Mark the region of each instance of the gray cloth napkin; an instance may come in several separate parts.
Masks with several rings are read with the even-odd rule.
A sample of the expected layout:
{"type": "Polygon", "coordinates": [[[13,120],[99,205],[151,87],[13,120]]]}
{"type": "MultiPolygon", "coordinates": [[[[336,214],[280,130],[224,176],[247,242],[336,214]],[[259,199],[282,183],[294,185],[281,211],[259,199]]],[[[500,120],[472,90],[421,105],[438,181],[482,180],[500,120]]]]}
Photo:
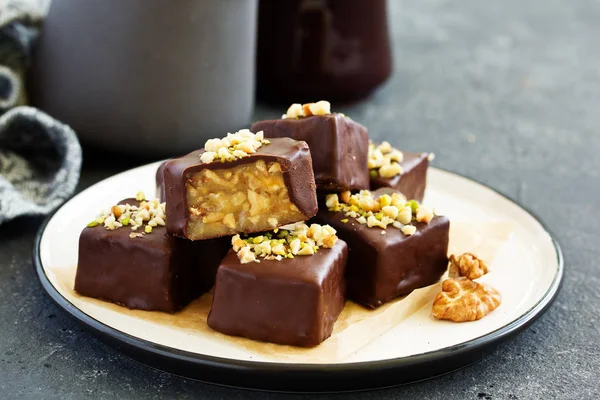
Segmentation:
{"type": "Polygon", "coordinates": [[[6,0],[0,4],[0,224],[21,215],[36,215],[47,214],[72,195],[78,182],[82,159],[81,148],[74,131],[69,127],[37,109],[25,106],[27,99],[23,83],[25,72],[30,63],[31,48],[39,32],[39,26],[43,13],[44,1],[34,0],[6,0]]]}

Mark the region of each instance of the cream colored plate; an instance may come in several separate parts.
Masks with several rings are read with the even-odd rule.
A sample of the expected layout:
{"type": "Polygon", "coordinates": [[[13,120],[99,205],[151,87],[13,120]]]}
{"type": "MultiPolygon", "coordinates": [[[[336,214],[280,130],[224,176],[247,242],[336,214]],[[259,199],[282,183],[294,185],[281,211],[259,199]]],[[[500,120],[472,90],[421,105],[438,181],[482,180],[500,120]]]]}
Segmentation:
{"type": "Polygon", "coordinates": [[[107,303],[79,296],[72,290],[77,260],[78,237],[82,229],[100,209],[143,190],[147,195],[155,193],[154,180],[158,162],[119,174],[94,185],[68,201],[51,217],[41,235],[38,252],[41,268],[50,285],[47,290],[53,289],[77,309],[100,323],[104,331],[124,333],[151,343],[195,354],[257,362],[336,364],[404,358],[412,355],[433,352],[483,337],[519,320],[542,302],[555,295],[562,270],[561,260],[551,237],[537,220],[516,204],[491,189],[463,177],[434,168],[430,169],[425,203],[435,206],[436,212],[449,216],[452,225],[450,247],[453,252],[473,251],[491,262],[491,272],[480,279],[500,290],[503,298],[501,306],[482,320],[460,324],[435,320],[430,315],[431,303],[441,284],[422,289],[375,312],[368,311],[349,303],[337,323],[332,337],[316,348],[308,350],[262,343],[218,334],[207,327],[205,320],[210,304],[210,295],[206,295],[178,314],[172,315],[156,312],[133,311],[107,303]]]}

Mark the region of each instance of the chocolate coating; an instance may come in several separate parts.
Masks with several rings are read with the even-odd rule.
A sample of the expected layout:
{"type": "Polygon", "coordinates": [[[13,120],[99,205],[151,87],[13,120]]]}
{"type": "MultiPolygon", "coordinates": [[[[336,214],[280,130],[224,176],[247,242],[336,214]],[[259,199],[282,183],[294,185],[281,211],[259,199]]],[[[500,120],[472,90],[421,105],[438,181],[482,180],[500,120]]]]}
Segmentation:
{"type": "Polygon", "coordinates": [[[371,190],[374,190],[385,187],[391,188],[402,193],[409,199],[414,199],[420,202],[423,200],[426,187],[427,173],[429,162],[428,157],[430,153],[417,153],[403,152],[404,158],[401,164],[404,172],[391,178],[372,177],[370,182],[371,190]]]}
{"type": "MultiPolygon", "coordinates": [[[[155,310],[172,313],[180,309],[212,287],[219,262],[230,246],[229,239],[219,239],[195,242],[176,238],[168,235],[165,227],[154,227],[152,233],[140,237],[130,238],[131,229],[124,227],[113,230],[108,230],[101,226],[84,228],[79,238],[79,255],[75,283],[75,291],[82,295],[116,303],[132,309],[155,310]]],[[[133,198],[120,203],[139,204],[133,198]]],[[[137,231],[143,232],[143,227],[137,231]]]]}
{"type": "Polygon", "coordinates": [[[297,256],[292,259],[284,259],[280,261],[260,259],[260,263],[241,264],[236,254],[231,250],[222,261],[218,270],[212,306],[208,319],[208,324],[212,329],[229,335],[242,336],[252,339],[281,344],[308,347],[316,346],[330,336],[335,322],[344,306],[344,295],[345,291],[344,274],[348,254],[347,244],[339,239],[332,249],[321,249],[312,256],[297,256]]]}
{"type": "Polygon", "coordinates": [[[165,202],[166,200],[165,193],[164,170],[165,167],[168,160],[167,160],[160,165],[157,170],[155,178],[156,184],[156,196],[161,202],[165,202]]]}
{"type": "MultiPolygon", "coordinates": [[[[408,294],[414,290],[437,282],[447,269],[448,261],[447,255],[450,223],[447,217],[437,216],[428,224],[416,223],[417,231],[413,236],[406,236],[396,228],[388,227],[385,235],[381,234],[382,229],[361,224],[339,212],[331,212],[323,209],[318,214],[316,219],[323,223],[329,224],[337,230],[337,235],[348,243],[349,251],[349,260],[346,272],[348,298],[369,308],[376,308],[397,297],[408,294]],[[349,222],[345,223],[340,221],[347,218],[349,222]]],[[[390,189],[381,189],[373,193],[380,195],[385,192],[389,193],[390,189]]]]}
{"type": "Polygon", "coordinates": [[[164,167],[164,178],[166,190],[165,197],[166,197],[167,229],[170,234],[182,237],[187,237],[187,223],[189,215],[186,192],[186,182],[191,174],[197,173],[203,169],[226,169],[255,162],[262,159],[266,162],[279,162],[290,199],[307,219],[315,215],[317,211],[316,187],[312,167],[312,160],[308,145],[304,142],[286,138],[270,139],[270,144],[261,146],[256,153],[234,161],[222,163],[221,162],[201,163],[200,157],[204,149],[194,151],[185,156],[169,160],[164,167]]]}
{"type": "Polygon", "coordinates": [[[329,115],[308,117],[296,119],[281,119],[260,121],[253,124],[251,128],[252,132],[262,131],[267,138],[288,137],[307,142],[310,148],[316,184],[319,190],[330,191],[369,189],[369,173],[367,167],[367,163],[369,139],[367,128],[340,114],[335,113],[329,115]]]}

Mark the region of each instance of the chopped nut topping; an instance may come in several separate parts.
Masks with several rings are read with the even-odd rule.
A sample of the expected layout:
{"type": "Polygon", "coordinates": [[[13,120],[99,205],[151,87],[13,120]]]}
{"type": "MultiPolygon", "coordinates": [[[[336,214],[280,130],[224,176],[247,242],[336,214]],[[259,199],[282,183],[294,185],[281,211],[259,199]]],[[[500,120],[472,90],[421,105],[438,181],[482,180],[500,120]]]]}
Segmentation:
{"type": "Polygon", "coordinates": [[[294,256],[311,255],[315,254],[320,248],[331,248],[336,244],[337,238],[335,229],[328,225],[311,224],[310,227],[303,223],[299,223],[285,226],[274,231],[262,235],[241,237],[239,234],[232,237],[232,248],[237,254],[242,264],[250,262],[260,262],[259,258],[263,258],[266,260],[281,260],[284,258],[294,258],[294,256]]]}
{"type": "Polygon", "coordinates": [[[216,160],[221,162],[232,161],[245,157],[256,152],[256,150],[262,146],[271,143],[264,138],[264,134],[261,130],[255,134],[247,129],[243,129],[235,133],[228,133],[226,137],[222,139],[209,139],[205,144],[204,148],[205,152],[200,157],[201,163],[210,163],[216,160]]]}
{"type": "Polygon", "coordinates": [[[406,225],[402,227],[401,230],[405,235],[409,236],[413,235],[416,231],[416,227],[413,225],[406,225]]]}
{"type": "Polygon", "coordinates": [[[298,103],[295,103],[290,106],[285,114],[282,115],[282,119],[306,117],[316,115],[314,116],[319,116],[331,114],[330,107],[330,102],[322,100],[315,103],[307,103],[302,105],[298,103]]]}
{"type": "Polygon", "coordinates": [[[434,215],[433,209],[429,207],[423,205],[419,205],[417,209],[416,219],[418,222],[422,222],[427,224],[433,219],[434,215]]]}
{"type": "Polygon", "coordinates": [[[254,253],[252,252],[250,247],[245,246],[238,251],[237,254],[242,264],[247,263],[254,261],[259,262],[256,258],[254,253]]]}
{"type": "Polygon", "coordinates": [[[308,106],[311,115],[326,115],[331,114],[330,107],[330,103],[326,101],[319,101],[315,103],[309,103],[308,106]]]}
{"type": "Polygon", "coordinates": [[[358,193],[352,195],[348,190],[339,194],[330,194],[326,196],[326,205],[328,210],[336,212],[343,212],[345,216],[355,218],[358,223],[365,224],[369,227],[378,227],[384,229],[391,225],[391,226],[400,230],[407,236],[414,234],[416,231],[416,227],[410,224],[414,221],[429,224],[435,215],[433,209],[429,207],[421,205],[415,200],[407,201],[405,197],[399,193],[393,192],[391,195],[385,194],[376,199],[369,190],[363,190],[358,193]]]}
{"type": "Polygon", "coordinates": [[[368,162],[368,168],[371,170],[370,173],[372,177],[377,177],[378,175],[384,178],[390,178],[403,173],[403,169],[400,164],[403,160],[403,153],[400,151],[394,148],[386,141],[385,141],[378,145],[372,142],[369,143],[368,162]]]}
{"type": "Polygon", "coordinates": [[[454,278],[464,276],[472,280],[477,279],[484,275],[488,272],[488,268],[487,264],[472,253],[465,253],[459,256],[451,255],[449,259],[450,264],[449,269],[449,277],[454,278]]]}
{"type": "Polygon", "coordinates": [[[303,116],[304,116],[304,112],[302,104],[294,103],[288,109],[286,113],[287,114],[284,114],[282,118],[297,118],[303,116]]]}
{"type": "Polygon", "coordinates": [[[457,322],[474,321],[482,318],[490,312],[497,308],[501,302],[501,295],[497,290],[486,284],[474,282],[466,278],[463,277],[459,278],[454,278],[445,280],[442,285],[442,292],[437,295],[433,303],[432,310],[432,315],[436,318],[450,320],[457,322]]]}
{"type": "Polygon", "coordinates": [[[338,206],[339,204],[339,199],[337,194],[331,194],[326,197],[326,204],[327,208],[333,208],[338,206]]]}
{"type": "Polygon", "coordinates": [[[111,211],[115,218],[119,218],[122,214],[122,212],[121,208],[115,205],[111,209],[111,211]]]}
{"type": "MultiPolygon", "coordinates": [[[[111,207],[109,211],[103,211],[97,216],[95,220],[86,225],[89,227],[94,227],[102,224],[108,230],[112,230],[120,228],[124,226],[129,226],[133,232],[144,225],[144,233],[151,233],[153,227],[166,225],[166,218],[165,211],[166,203],[160,203],[158,199],[150,200],[145,200],[145,196],[143,192],[136,193],[136,200],[140,202],[138,206],[127,204],[115,205],[111,207]]],[[[134,235],[130,234],[130,238],[140,237],[144,235],[140,233],[134,235]]]]}

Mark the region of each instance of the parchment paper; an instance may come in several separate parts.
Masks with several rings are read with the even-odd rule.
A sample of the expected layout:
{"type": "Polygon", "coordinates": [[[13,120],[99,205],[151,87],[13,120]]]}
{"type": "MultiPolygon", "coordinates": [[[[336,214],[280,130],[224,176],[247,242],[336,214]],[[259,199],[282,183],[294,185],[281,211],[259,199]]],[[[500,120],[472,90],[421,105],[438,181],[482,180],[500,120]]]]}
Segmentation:
{"type": "MultiPolygon", "coordinates": [[[[423,307],[431,303],[440,289],[439,283],[415,291],[405,297],[389,303],[375,310],[368,310],[348,301],[336,323],[331,337],[315,348],[307,349],[259,342],[243,338],[227,336],[214,331],[207,326],[206,321],[212,298],[212,293],[207,293],[177,314],[131,310],[109,303],[81,296],[73,291],[76,266],[60,268],[47,268],[46,273],[56,289],[76,307],[100,321],[126,333],[167,346],[193,352],[224,357],[261,361],[307,363],[335,363],[341,361],[404,320],[423,307]]],[[[507,240],[514,226],[511,222],[451,222],[449,253],[459,254],[468,250],[486,260],[494,269],[494,257],[498,248],[507,240]]]]}

